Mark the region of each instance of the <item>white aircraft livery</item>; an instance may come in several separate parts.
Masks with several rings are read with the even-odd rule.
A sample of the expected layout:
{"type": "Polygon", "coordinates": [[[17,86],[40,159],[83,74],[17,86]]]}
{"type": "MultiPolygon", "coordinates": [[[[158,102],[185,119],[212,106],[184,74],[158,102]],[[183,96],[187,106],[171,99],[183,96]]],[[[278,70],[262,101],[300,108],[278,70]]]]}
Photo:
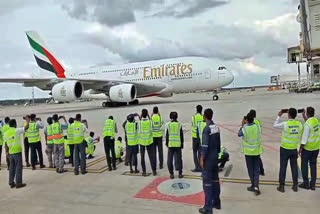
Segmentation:
{"type": "MultiPolygon", "coordinates": [[[[34,56],[38,66],[43,70],[51,72],[55,74],[56,78],[0,78],[0,82],[7,82],[22,83],[27,87],[37,87],[43,90],[51,90],[52,96],[56,101],[68,102],[80,99],[106,99],[102,106],[115,106],[119,104],[138,104],[137,98],[150,97],[150,96],[169,97],[176,93],[196,91],[211,91],[228,85],[234,81],[234,75],[223,66],[219,66],[209,59],[202,57],[182,57],[158,60],[100,67],[86,69],[82,71],[72,72],[65,71],[62,65],[50,52],[36,31],[27,31],[26,34],[29,42],[33,50],[34,56]]],[[[214,95],[213,99],[217,100],[218,96],[214,95]]]]}

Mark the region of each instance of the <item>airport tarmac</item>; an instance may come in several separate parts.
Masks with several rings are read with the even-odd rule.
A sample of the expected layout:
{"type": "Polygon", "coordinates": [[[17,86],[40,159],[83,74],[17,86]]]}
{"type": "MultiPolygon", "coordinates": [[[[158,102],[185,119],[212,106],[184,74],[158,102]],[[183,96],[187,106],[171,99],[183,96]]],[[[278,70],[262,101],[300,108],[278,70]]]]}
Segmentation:
{"type": "MultiPolygon", "coordinates": [[[[143,177],[130,175],[126,166],[119,164],[117,171],[107,172],[102,141],[98,144],[94,159],[87,162],[89,174],[75,176],[67,162],[66,168],[70,168],[70,172],[59,174],[47,169],[33,171],[29,169],[24,169],[24,180],[28,187],[18,190],[8,188],[8,174],[3,165],[0,174],[0,213],[8,214],[13,213],[34,214],[39,213],[138,213],[174,213],[193,214],[197,213],[203,202],[203,197],[200,174],[190,172],[194,167],[192,159],[192,148],[190,128],[191,115],[195,113],[195,106],[200,103],[205,108],[212,107],[215,113],[215,119],[221,128],[222,144],[229,151],[231,160],[227,163],[224,171],[220,174],[221,180],[221,188],[222,210],[213,212],[227,214],[276,213],[318,213],[320,208],[319,202],[320,194],[320,179],[316,191],[299,190],[298,194],[293,192],[290,185],[291,177],[291,171],[288,165],[287,174],[288,185],[285,193],[279,193],[276,189],[279,166],[279,150],[281,131],[272,128],[273,123],[280,109],[291,107],[301,108],[309,106],[314,106],[318,117],[320,109],[319,94],[292,94],[285,91],[277,91],[269,92],[265,89],[259,89],[254,92],[246,90],[220,94],[220,101],[212,101],[212,94],[207,93],[175,95],[171,98],[148,98],[141,101],[140,105],[115,108],[102,108],[100,101],[31,106],[26,107],[18,106],[0,108],[0,118],[7,116],[18,119],[18,124],[22,126],[22,115],[36,113],[45,121],[47,116],[57,113],[70,117],[80,112],[89,123],[89,129],[100,135],[106,118],[112,114],[118,124],[119,136],[123,136],[122,124],[129,113],[140,112],[142,108],[146,108],[150,111],[157,104],[163,117],[167,122],[170,111],[177,111],[185,133],[185,148],[183,152],[183,161],[185,178],[181,179],[169,180],[167,167],[158,171],[158,177],[151,176],[143,177]],[[266,176],[261,177],[261,195],[257,197],[246,190],[248,183],[248,177],[244,157],[240,149],[241,140],[237,135],[242,118],[251,109],[256,109],[258,118],[262,121],[264,153],[262,157],[264,164],[266,176]]],[[[151,172],[149,162],[147,158],[147,171],[151,172]]],[[[165,147],[164,153],[165,161],[167,151],[165,147]]],[[[2,157],[2,164],[6,161],[2,157]]],[[[45,153],[43,158],[47,160],[45,153]]],[[[302,120],[301,114],[298,119],[302,120]]],[[[43,142],[43,153],[45,146],[43,142]]]]}

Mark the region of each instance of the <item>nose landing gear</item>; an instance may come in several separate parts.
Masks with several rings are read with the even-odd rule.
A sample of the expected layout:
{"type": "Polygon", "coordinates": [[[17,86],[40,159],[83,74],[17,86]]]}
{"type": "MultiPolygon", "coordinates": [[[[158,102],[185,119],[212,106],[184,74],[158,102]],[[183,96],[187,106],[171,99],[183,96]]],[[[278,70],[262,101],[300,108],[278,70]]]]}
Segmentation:
{"type": "Polygon", "coordinates": [[[218,101],[219,99],[219,97],[216,93],[213,97],[213,101],[218,101]]]}

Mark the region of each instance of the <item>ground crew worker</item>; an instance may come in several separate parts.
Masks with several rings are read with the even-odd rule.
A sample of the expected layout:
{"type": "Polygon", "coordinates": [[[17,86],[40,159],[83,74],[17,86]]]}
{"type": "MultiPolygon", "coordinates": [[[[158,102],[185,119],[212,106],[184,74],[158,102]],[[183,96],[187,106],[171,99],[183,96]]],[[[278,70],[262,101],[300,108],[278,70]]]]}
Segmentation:
{"type": "Polygon", "coordinates": [[[98,143],[100,141],[100,137],[96,137],[96,138],[94,137],[95,133],[94,132],[90,132],[88,137],[85,139],[87,144],[86,153],[88,155],[87,159],[91,159],[95,157],[93,155],[96,148],[96,146],[94,144],[98,143]]]}
{"type": "Polygon", "coordinates": [[[55,155],[53,153],[54,149],[53,136],[52,127],[53,121],[51,117],[48,117],[47,120],[48,125],[45,128],[44,135],[45,133],[46,144],[46,148],[45,152],[48,158],[49,166],[49,168],[54,168],[53,156],[55,155]]]}
{"type": "Polygon", "coordinates": [[[279,183],[279,187],[276,189],[280,192],[285,192],[285,182],[287,166],[289,159],[291,168],[293,184],[292,188],[294,192],[298,192],[298,168],[297,164],[298,152],[297,150],[303,130],[303,127],[300,121],[296,120],[295,119],[297,115],[297,110],[291,107],[288,112],[288,121],[284,122],[280,122],[280,118],[284,112],[280,111],[276,120],[274,123],[273,127],[278,129],[282,129],[282,134],[280,150],[280,160],[279,183]]]}
{"type": "Polygon", "coordinates": [[[213,113],[212,109],[206,109],[204,112],[204,119],[207,124],[203,131],[202,138],[201,154],[200,161],[200,165],[202,169],[203,187],[204,192],[205,196],[205,203],[203,207],[199,209],[199,212],[205,214],[211,214],[214,207],[215,209],[221,209],[220,190],[219,176],[218,167],[218,155],[220,148],[221,143],[220,136],[220,131],[217,125],[212,121],[213,117],[213,113]]]}
{"type": "Polygon", "coordinates": [[[129,155],[129,160],[128,160],[130,168],[130,173],[139,173],[139,171],[137,167],[137,155],[139,150],[138,141],[137,128],[137,124],[134,119],[134,114],[131,114],[127,116],[127,120],[124,125],[127,142],[128,145],[127,148],[128,151],[126,151],[129,155]],[[132,166],[136,167],[135,168],[135,170],[133,170],[132,166]]]}
{"type": "Polygon", "coordinates": [[[140,145],[141,160],[142,172],[142,176],[146,176],[145,154],[145,150],[147,150],[153,174],[155,176],[157,175],[156,170],[156,155],[155,144],[153,143],[152,132],[152,122],[149,117],[147,109],[143,109],[141,115],[141,119],[138,123],[138,134],[139,136],[138,141],[140,145]]]}
{"type": "Polygon", "coordinates": [[[152,121],[152,128],[153,142],[155,146],[156,152],[157,154],[157,150],[158,148],[159,162],[159,168],[162,169],[163,169],[163,128],[163,124],[164,124],[162,116],[160,114],[158,107],[154,107],[153,109],[153,113],[151,117],[152,121]]]}
{"type": "Polygon", "coordinates": [[[139,117],[139,114],[135,113],[133,114],[129,114],[126,119],[122,125],[123,128],[125,133],[125,138],[126,148],[125,161],[124,165],[127,166],[129,166],[130,153],[129,150],[128,141],[126,131],[126,124],[128,120],[128,117],[132,115],[133,116],[133,120],[134,122],[134,117],[137,117],[135,116],[139,117]]]}
{"type": "Polygon", "coordinates": [[[86,144],[84,140],[84,135],[87,131],[88,125],[86,121],[83,122],[85,123],[81,123],[81,114],[77,114],[74,123],[71,125],[73,134],[74,152],[74,161],[73,159],[74,167],[74,173],[75,175],[79,175],[79,163],[80,161],[81,170],[81,174],[87,174],[86,167],[86,156],[85,152],[86,148],[86,144]]]}
{"type": "MultiPolygon", "coordinates": [[[[24,147],[24,151],[26,166],[29,167],[31,166],[29,162],[29,153],[30,149],[28,139],[28,131],[26,131],[23,135],[24,147]]],[[[26,116],[22,118],[25,120],[25,118],[29,117],[30,119],[30,115],[26,115],[26,116]]],[[[38,163],[38,158],[36,154],[36,166],[38,163]]],[[[26,122],[25,121],[24,126],[26,126],[26,122]]],[[[9,117],[8,119],[10,120],[9,117]]]]}
{"type": "Polygon", "coordinates": [[[115,147],[115,135],[117,132],[117,126],[115,120],[114,122],[113,116],[109,116],[109,117],[105,122],[104,128],[103,130],[104,146],[105,152],[108,168],[109,171],[116,170],[116,166],[115,147]],[[110,151],[112,155],[112,159],[110,156],[110,151]]]}
{"type": "Polygon", "coordinates": [[[301,158],[301,170],[303,179],[303,183],[299,184],[299,188],[315,190],[316,181],[317,177],[317,158],[319,153],[320,137],[319,123],[318,119],[314,117],[315,113],[315,109],[312,107],[308,107],[306,111],[303,114],[305,121],[301,144],[299,151],[301,158]],[[311,180],[309,184],[308,171],[308,164],[310,164],[311,180]]]}
{"type": "MultiPolygon", "coordinates": [[[[5,133],[10,127],[9,124],[10,119],[9,117],[5,117],[5,123],[2,128],[3,138],[5,133]]],[[[7,168],[9,171],[10,160],[8,155],[7,154],[6,152],[6,158],[7,168]]],[[[30,167],[30,164],[29,165],[30,167]]]]}
{"type": "MultiPolygon", "coordinates": [[[[3,125],[1,120],[0,125],[0,167],[1,165],[2,152],[3,140],[3,136],[4,138],[2,126],[3,125]]],[[[1,167],[0,169],[1,171],[1,167]]]]}
{"type": "MultiPolygon", "coordinates": [[[[116,160],[119,160],[119,162],[122,162],[121,156],[123,155],[123,151],[122,138],[120,137],[119,136],[115,142],[115,150],[116,160]]],[[[110,155],[112,155],[111,153],[110,155]]]]}
{"type": "Polygon", "coordinates": [[[200,140],[197,136],[197,131],[198,123],[203,121],[202,110],[203,109],[201,105],[197,105],[196,108],[197,113],[196,114],[192,116],[192,142],[193,154],[193,158],[195,167],[196,168],[191,171],[194,172],[201,172],[200,165],[199,166],[200,154],[200,140]]]}
{"type": "Polygon", "coordinates": [[[253,117],[249,112],[247,116],[247,121],[243,120],[242,122],[242,126],[239,131],[238,136],[243,138],[242,139],[242,151],[245,156],[248,172],[251,182],[251,186],[247,188],[247,190],[255,193],[255,195],[260,195],[261,193],[259,187],[259,182],[260,168],[259,164],[260,162],[259,160],[263,150],[262,151],[262,146],[261,131],[260,126],[256,124],[254,124],[254,119],[253,117]]]}
{"type": "Polygon", "coordinates": [[[29,145],[31,152],[31,162],[32,170],[34,170],[36,169],[37,159],[37,155],[38,155],[40,166],[40,168],[44,168],[45,166],[43,163],[42,145],[41,142],[40,129],[43,129],[44,127],[43,123],[41,122],[41,118],[36,118],[36,116],[35,114],[31,114],[30,117],[31,122],[30,120],[29,128],[27,131],[27,136],[29,145]]]}
{"type": "Polygon", "coordinates": [[[22,173],[23,169],[22,160],[22,154],[21,137],[20,135],[24,133],[29,127],[29,117],[26,122],[26,126],[21,128],[15,128],[17,127],[16,120],[10,120],[9,123],[10,128],[5,132],[4,136],[4,140],[6,148],[6,153],[8,153],[10,160],[9,181],[9,186],[12,188],[16,187],[18,189],[26,186],[22,179],[22,173]]]}
{"type": "Polygon", "coordinates": [[[170,179],[174,179],[174,176],[173,159],[175,162],[176,169],[179,173],[179,178],[182,178],[183,176],[182,172],[183,168],[182,155],[182,150],[184,146],[184,137],[181,123],[178,122],[178,113],[176,112],[172,112],[171,111],[170,116],[171,121],[166,124],[166,145],[168,148],[168,155],[167,164],[170,175],[170,179]]]}
{"type": "Polygon", "coordinates": [[[68,145],[70,152],[69,163],[71,163],[71,166],[74,167],[74,161],[73,163],[74,155],[74,150],[73,133],[73,129],[71,125],[74,123],[74,120],[71,116],[68,121],[69,123],[67,130],[67,135],[66,144],[68,145]]]}
{"type": "Polygon", "coordinates": [[[219,167],[219,172],[222,172],[227,161],[229,161],[229,153],[228,153],[226,148],[225,147],[221,147],[220,151],[218,155],[218,164],[220,164],[219,167]]]}
{"type": "MultiPolygon", "coordinates": [[[[256,124],[260,126],[261,131],[262,133],[262,126],[260,120],[256,119],[256,111],[254,110],[250,110],[250,112],[248,113],[252,114],[252,115],[254,119],[254,124],[256,124]]],[[[260,167],[260,175],[265,176],[265,172],[263,164],[261,157],[260,155],[259,165],[260,167]]]]}

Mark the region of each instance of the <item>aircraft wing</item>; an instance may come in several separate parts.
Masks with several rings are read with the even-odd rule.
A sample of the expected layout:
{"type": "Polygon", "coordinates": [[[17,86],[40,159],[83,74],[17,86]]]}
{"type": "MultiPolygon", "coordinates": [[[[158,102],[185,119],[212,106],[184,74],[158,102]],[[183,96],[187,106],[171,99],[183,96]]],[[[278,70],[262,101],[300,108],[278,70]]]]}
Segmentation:
{"type": "Polygon", "coordinates": [[[0,82],[7,83],[20,83],[24,85],[22,86],[29,87],[37,87],[43,90],[51,90],[54,85],[60,83],[64,81],[72,81],[72,80],[81,82],[86,90],[92,89],[100,93],[107,93],[112,86],[122,84],[132,84],[136,86],[137,92],[137,97],[142,97],[156,95],[167,87],[167,85],[162,83],[157,83],[147,84],[115,80],[87,79],[77,78],[59,79],[61,78],[0,78],[0,82]]]}

